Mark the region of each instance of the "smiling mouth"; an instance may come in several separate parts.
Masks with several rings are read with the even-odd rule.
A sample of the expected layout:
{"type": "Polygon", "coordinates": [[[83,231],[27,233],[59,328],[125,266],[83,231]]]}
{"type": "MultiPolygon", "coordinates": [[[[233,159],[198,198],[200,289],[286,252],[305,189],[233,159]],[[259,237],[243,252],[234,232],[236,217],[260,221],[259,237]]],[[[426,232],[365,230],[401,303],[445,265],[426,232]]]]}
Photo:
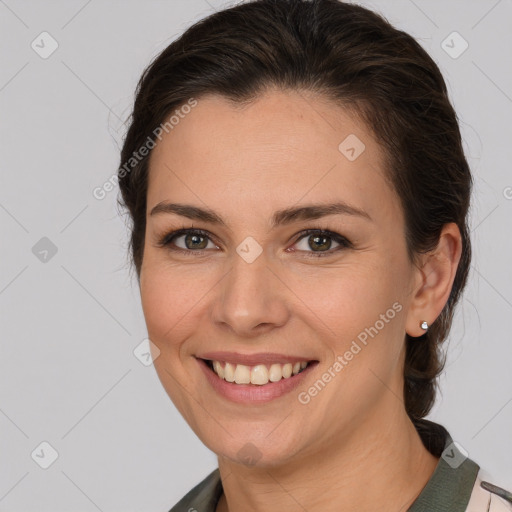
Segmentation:
{"type": "Polygon", "coordinates": [[[282,364],[278,363],[270,364],[259,364],[252,366],[237,364],[221,361],[215,361],[206,359],[202,359],[211,371],[219,378],[227,382],[240,385],[246,385],[250,384],[260,386],[289,379],[302,372],[309,367],[319,362],[317,361],[306,361],[282,364]]]}

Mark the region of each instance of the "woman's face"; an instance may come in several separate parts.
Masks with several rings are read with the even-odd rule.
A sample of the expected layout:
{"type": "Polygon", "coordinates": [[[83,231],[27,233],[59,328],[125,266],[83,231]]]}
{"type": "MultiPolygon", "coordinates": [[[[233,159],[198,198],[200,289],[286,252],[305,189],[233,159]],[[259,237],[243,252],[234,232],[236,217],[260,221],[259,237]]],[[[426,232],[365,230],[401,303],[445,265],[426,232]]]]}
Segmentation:
{"type": "MultiPolygon", "coordinates": [[[[415,269],[408,260],[404,236],[404,220],[398,198],[384,177],[382,151],[366,127],[340,107],[312,95],[274,90],[242,109],[217,96],[204,97],[166,133],[151,154],[147,203],[147,226],[140,280],[142,303],[150,339],[161,352],[154,350],[155,368],[167,393],[196,434],[213,452],[237,462],[264,465],[280,464],[341,446],[355,431],[376,433],[374,427],[404,411],[401,400],[405,326],[416,277],[415,269]],[[284,368],[276,362],[315,361],[303,373],[265,385],[229,383],[221,380],[200,359],[219,351],[247,355],[258,354],[248,367],[263,363],[276,380],[284,368]],[[167,234],[184,228],[208,232],[176,235],[165,247],[158,244],[167,234]],[[320,212],[321,207],[334,203],[347,206],[320,212]],[[221,393],[212,382],[220,383],[227,394],[221,393]],[[166,203],[188,207],[163,208],[166,203]],[[211,215],[198,215],[203,209],[211,215]]],[[[236,362],[235,354],[216,355],[220,361],[236,362]]],[[[247,375],[240,367],[237,381],[247,375]]],[[[265,377],[261,366],[254,374],[265,377]]]]}

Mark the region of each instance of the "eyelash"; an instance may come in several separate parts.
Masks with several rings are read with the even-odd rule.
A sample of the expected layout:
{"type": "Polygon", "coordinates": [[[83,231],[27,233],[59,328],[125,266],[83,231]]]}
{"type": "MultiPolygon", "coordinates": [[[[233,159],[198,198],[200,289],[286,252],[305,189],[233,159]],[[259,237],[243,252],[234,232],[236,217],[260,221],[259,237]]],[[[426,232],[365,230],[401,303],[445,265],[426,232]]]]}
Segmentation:
{"type": "MultiPolygon", "coordinates": [[[[304,238],[312,235],[325,236],[340,244],[339,246],[333,249],[327,251],[313,252],[306,251],[306,258],[312,257],[313,258],[326,257],[340,250],[353,247],[351,242],[346,238],[338,234],[322,228],[311,228],[297,233],[297,238],[294,245],[304,238]]],[[[195,228],[184,228],[168,233],[161,237],[158,243],[158,247],[164,247],[174,252],[178,252],[184,254],[188,254],[193,253],[199,256],[203,254],[206,250],[187,250],[180,248],[172,248],[171,243],[178,237],[189,234],[194,234],[205,237],[214,243],[209,232],[195,228]]]]}

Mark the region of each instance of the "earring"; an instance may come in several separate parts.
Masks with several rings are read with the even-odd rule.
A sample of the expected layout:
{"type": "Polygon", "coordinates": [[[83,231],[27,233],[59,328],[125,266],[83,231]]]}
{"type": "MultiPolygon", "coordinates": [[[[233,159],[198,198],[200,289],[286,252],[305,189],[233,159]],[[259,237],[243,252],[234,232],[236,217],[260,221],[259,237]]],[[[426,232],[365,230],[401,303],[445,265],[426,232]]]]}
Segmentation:
{"type": "Polygon", "coordinates": [[[428,330],[428,326],[429,327],[427,322],[426,321],[422,321],[420,324],[421,329],[425,330],[426,331],[428,330]]]}

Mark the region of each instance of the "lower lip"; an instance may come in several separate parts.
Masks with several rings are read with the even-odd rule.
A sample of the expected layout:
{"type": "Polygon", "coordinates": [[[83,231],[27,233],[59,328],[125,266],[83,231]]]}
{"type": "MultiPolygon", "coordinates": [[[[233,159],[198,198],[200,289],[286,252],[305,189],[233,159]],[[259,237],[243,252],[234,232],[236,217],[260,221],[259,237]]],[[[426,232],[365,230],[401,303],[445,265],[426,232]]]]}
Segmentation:
{"type": "Polygon", "coordinates": [[[242,384],[230,383],[219,377],[208,365],[203,359],[196,358],[209,383],[219,394],[233,402],[247,404],[259,404],[269,402],[290,392],[299,386],[318,363],[317,361],[311,363],[301,372],[286,379],[284,378],[276,382],[270,382],[264,385],[242,384]]]}

